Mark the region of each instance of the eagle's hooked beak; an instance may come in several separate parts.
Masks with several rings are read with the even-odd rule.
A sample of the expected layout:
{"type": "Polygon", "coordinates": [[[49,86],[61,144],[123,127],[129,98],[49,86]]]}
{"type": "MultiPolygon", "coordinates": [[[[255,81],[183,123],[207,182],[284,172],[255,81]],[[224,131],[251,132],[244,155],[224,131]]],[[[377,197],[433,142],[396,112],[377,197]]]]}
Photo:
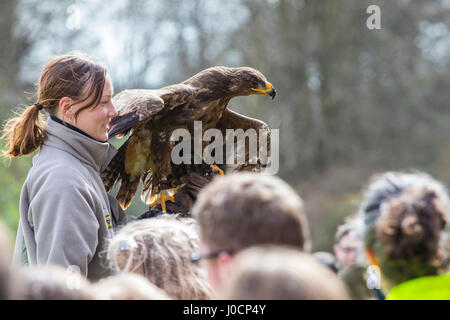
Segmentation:
{"type": "Polygon", "coordinates": [[[275,90],[270,82],[267,82],[266,85],[266,89],[259,89],[251,88],[251,90],[265,94],[267,94],[272,97],[272,101],[275,98],[276,94],[276,90],[275,90]]]}
{"type": "Polygon", "coordinates": [[[276,91],[273,87],[268,93],[269,95],[272,99],[272,101],[275,97],[276,95],[276,91]]]}

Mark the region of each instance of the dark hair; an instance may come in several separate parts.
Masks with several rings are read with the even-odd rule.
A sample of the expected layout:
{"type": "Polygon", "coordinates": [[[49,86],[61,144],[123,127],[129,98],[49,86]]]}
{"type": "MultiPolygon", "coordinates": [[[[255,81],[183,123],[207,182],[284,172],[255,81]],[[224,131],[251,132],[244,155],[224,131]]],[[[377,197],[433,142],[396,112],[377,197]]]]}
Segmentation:
{"type": "Polygon", "coordinates": [[[420,263],[427,262],[431,264],[438,254],[440,235],[445,226],[447,221],[445,212],[440,201],[435,192],[426,188],[412,188],[406,190],[402,195],[388,202],[382,206],[382,212],[376,227],[377,237],[383,249],[384,253],[388,259],[403,259],[411,262],[420,263]]]}
{"type": "Polygon", "coordinates": [[[26,155],[31,153],[41,146],[46,136],[44,123],[39,116],[40,106],[51,115],[57,115],[59,101],[64,97],[69,97],[76,103],[84,103],[84,105],[77,110],[74,115],[75,119],[81,110],[88,108],[97,106],[101,98],[105,82],[107,71],[104,66],[92,60],[83,53],[76,52],[55,57],[45,67],[39,79],[37,94],[37,102],[26,109],[19,116],[9,119],[3,129],[2,139],[8,140],[4,153],[10,157],[14,157],[26,155]],[[35,107],[37,103],[39,107],[35,107]]]}
{"type": "Polygon", "coordinates": [[[408,279],[430,274],[437,274],[440,268],[445,268],[445,261],[441,242],[444,228],[447,222],[449,210],[449,201],[447,193],[443,185],[430,176],[423,173],[409,173],[389,172],[382,175],[378,175],[373,178],[365,194],[365,198],[360,208],[360,213],[364,221],[364,238],[365,246],[373,250],[380,262],[380,266],[384,274],[394,281],[401,282],[408,279]]]}

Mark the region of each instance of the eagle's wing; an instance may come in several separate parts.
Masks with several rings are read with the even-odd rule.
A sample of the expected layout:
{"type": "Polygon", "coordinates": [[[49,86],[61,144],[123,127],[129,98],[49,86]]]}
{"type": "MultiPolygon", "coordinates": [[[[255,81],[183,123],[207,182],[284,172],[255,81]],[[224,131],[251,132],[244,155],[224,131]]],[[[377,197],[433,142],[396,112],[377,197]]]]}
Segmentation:
{"type": "Polygon", "coordinates": [[[109,137],[112,137],[116,135],[124,135],[139,122],[145,119],[147,119],[156,114],[164,108],[164,100],[155,92],[151,90],[139,89],[135,89],[131,90],[125,90],[113,97],[113,102],[119,114],[111,120],[110,124],[109,137]]]}
{"type": "MultiPolygon", "coordinates": [[[[241,129],[245,132],[249,129],[254,129],[257,139],[256,138],[257,143],[256,154],[251,154],[249,146],[250,141],[246,141],[242,146],[246,150],[238,150],[240,149],[235,150],[235,155],[234,160],[238,165],[233,171],[260,171],[267,163],[267,158],[270,153],[270,130],[267,124],[262,121],[242,115],[227,108],[223,112],[222,116],[216,126],[216,128],[221,130],[225,142],[226,136],[226,129],[231,129],[236,130],[241,129]],[[245,157],[245,163],[239,162],[238,155],[243,151],[244,151],[245,157]],[[261,139],[267,144],[265,146],[259,144],[261,134],[266,135],[265,139],[261,139]]],[[[224,145],[223,155],[225,159],[226,153],[226,149],[224,145]]]]}
{"type": "Polygon", "coordinates": [[[133,130],[133,132],[127,140],[121,147],[106,169],[102,173],[102,177],[106,190],[109,191],[116,182],[121,181],[121,186],[118,193],[117,198],[123,209],[128,207],[137,190],[140,179],[144,182],[143,192],[147,192],[152,185],[158,186],[161,179],[166,179],[170,172],[171,166],[170,157],[171,153],[170,134],[178,125],[177,121],[185,122],[187,117],[185,114],[191,103],[194,90],[187,85],[179,84],[156,90],[135,89],[122,91],[113,98],[113,102],[118,110],[118,115],[110,121],[109,137],[122,136],[133,130]],[[161,125],[156,128],[145,125],[152,119],[156,120],[166,117],[166,122],[157,122],[161,125]]]}

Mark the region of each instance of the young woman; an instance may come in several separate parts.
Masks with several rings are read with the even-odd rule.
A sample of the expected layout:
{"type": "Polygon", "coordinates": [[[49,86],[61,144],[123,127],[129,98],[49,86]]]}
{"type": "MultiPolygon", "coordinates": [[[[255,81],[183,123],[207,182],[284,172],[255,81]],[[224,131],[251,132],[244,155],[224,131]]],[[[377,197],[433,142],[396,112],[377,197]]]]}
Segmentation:
{"type": "Polygon", "coordinates": [[[33,159],[33,163],[23,187],[20,199],[20,219],[13,261],[32,264],[56,264],[79,271],[92,281],[109,275],[106,261],[103,252],[106,239],[111,238],[114,226],[125,223],[125,215],[114,198],[109,196],[105,190],[99,173],[112,158],[116,151],[107,141],[108,137],[109,121],[118,114],[111,101],[113,87],[105,67],[80,53],[57,56],[45,66],[38,83],[37,102],[28,108],[18,117],[9,120],[5,126],[3,136],[8,142],[5,152],[9,157],[17,157],[30,154],[39,148],[39,152],[33,159]],[[49,115],[47,123],[40,119],[43,113],[49,115]]]}

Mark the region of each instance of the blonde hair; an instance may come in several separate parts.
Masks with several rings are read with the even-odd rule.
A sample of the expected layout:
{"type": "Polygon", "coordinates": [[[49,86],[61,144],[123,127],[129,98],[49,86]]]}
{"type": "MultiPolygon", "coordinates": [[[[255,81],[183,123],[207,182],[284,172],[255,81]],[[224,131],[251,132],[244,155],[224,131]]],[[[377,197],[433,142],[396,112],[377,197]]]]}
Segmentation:
{"type": "Polygon", "coordinates": [[[195,222],[189,218],[181,218],[171,215],[145,219],[127,224],[109,243],[107,257],[120,271],[142,274],[154,284],[162,289],[175,299],[209,299],[211,295],[211,290],[206,280],[203,269],[199,266],[191,263],[190,259],[192,254],[198,251],[199,238],[195,228],[195,222]]]}
{"type": "Polygon", "coordinates": [[[16,157],[30,154],[41,146],[46,137],[45,124],[40,115],[40,110],[45,110],[51,115],[56,115],[59,101],[64,97],[68,97],[73,99],[75,103],[82,103],[86,102],[85,106],[79,108],[74,115],[75,118],[84,109],[97,106],[101,98],[106,78],[107,71],[104,66],[94,61],[84,54],[79,52],[75,52],[69,54],[58,56],[52,59],[45,67],[40,77],[37,92],[37,102],[27,108],[19,115],[8,120],[3,129],[3,133],[1,138],[8,142],[3,153],[10,157],[16,157]]]}
{"type": "Polygon", "coordinates": [[[152,284],[144,277],[138,274],[122,273],[101,280],[93,284],[93,290],[97,299],[102,300],[170,300],[167,294],[161,289],[152,284]]]}
{"type": "Polygon", "coordinates": [[[344,283],[333,272],[310,255],[288,247],[262,246],[249,248],[242,251],[237,255],[231,266],[230,278],[225,285],[220,294],[223,299],[240,300],[334,300],[349,299],[344,283]]]}

